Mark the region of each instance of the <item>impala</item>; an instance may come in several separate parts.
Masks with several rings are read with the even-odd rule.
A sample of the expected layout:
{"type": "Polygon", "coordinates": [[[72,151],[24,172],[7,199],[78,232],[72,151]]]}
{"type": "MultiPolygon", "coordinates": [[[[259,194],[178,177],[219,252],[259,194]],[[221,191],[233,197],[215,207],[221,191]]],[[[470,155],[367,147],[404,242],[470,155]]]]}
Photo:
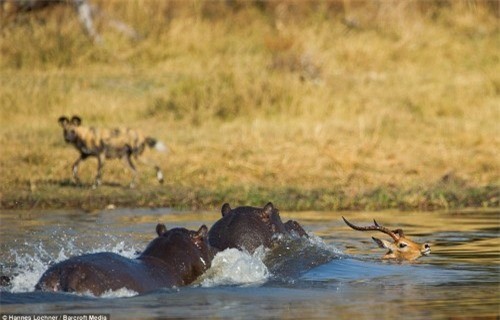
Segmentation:
{"type": "Polygon", "coordinates": [[[380,248],[388,249],[388,252],[383,257],[383,259],[393,259],[403,261],[410,261],[415,260],[421,256],[430,254],[431,250],[430,245],[427,243],[421,244],[406,238],[402,229],[391,230],[385,227],[380,225],[374,220],[374,225],[361,227],[351,223],[343,217],[342,217],[345,223],[354,230],[363,231],[379,231],[388,235],[395,241],[391,243],[392,242],[386,240],[373,237],[372,238],[380,248]]]}

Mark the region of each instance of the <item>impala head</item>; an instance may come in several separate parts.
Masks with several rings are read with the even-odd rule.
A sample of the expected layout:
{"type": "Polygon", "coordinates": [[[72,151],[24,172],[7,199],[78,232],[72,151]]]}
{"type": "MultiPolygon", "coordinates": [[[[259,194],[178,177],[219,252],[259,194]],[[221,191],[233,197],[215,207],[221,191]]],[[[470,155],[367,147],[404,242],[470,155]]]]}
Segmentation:
{"type": "Polygon", "coordinates": [[[354,225],[342,217],[345,223],[354,230],[363,231],[379,231],[388,235],[393,239],[393,242],[373,237],[372,238],[380,248],[388,249],[388,252],[383,257],[383,259],[391,259],[411,261],[416,259],[421,256],[430,254],[431,250],[429,243],[420,244],[406,238],[402,229],[391,230],[385,227],[380,225],[374,220],[374,225],[362,227],[354,225]]]}

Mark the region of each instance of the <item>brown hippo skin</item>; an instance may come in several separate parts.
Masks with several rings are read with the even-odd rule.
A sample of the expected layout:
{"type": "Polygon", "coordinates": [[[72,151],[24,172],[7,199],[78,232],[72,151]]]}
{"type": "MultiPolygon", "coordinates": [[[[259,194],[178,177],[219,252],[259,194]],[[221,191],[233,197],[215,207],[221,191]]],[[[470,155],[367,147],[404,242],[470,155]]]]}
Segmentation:
{"type": "Polygon", "coordinates": [[[165,287],[183,286],[189,284],[202,274],[210,267],[214,254],[208,243],[207,233],[209,229],[204,225],[197,231],[193,231],[182,228],[175,228],[167,231],[166,227],[162,224],[158,224],[156,228],[158,237],[151,241],[142,254],[137,259],[130,259],[111,252],[105,252],[74,257],[50,267],[43,275],[35,287],[36,290],[47,291],[55,291],[76,292],[80,293],[89,292],[95,295],[100,295],[109,290],[117,290],[121,288],[125,288],[142,293],[165,287]]]}
{"type": "Polygon", "coordinates": [[[233,210],[227,202],[221,208],[222,217],[212,227],[209,232],[209,241],[211,246],[219,250],[223,250],[230,248],[244,249],[252,253],[261,245],[267,248],[271,248],[275,242],[275,235],[280,234],[290,234],[294,232],[300,236],[307,236],[307,234],[301,226],[296,222],[291,220],[284,224],[280,218],[278,209],[274,208],[273,204],[269,202],[262,208],[246,206],[238,207],[233,210]]]}

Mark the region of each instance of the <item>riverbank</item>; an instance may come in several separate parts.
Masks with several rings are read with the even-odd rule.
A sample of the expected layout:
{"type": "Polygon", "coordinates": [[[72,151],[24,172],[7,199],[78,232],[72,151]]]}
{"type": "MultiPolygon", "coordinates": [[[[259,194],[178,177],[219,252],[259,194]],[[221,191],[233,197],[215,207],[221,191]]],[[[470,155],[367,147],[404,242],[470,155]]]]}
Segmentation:
{"type": "Polygon", "coordinates": [[[169,207],[181,209],[202,209],[219,210],[223,203],[228,202],[234,205],[249,205],[260,206],[270,201],[276,203],[280,209],[297,211],[306,210],[375,210],[388,209],[411,210],[458,210],[468,208],[499,208],[499,190],[496,186],[476,187],[468,186],[459,181],[448,181],[442,180],[427,189],[423,188],[400,190],[393,187],[379,188],[356,194],[350,194],[340,189],[306,189],[290,188],[278,190],[268,190],[261,188],[244,188],[239,186],[216,190],[185,188],[180,188],[174,185],[133,189],[114,185],[105,185],[96,190],[92,189],[88,186],[73,186],[67,181],[60,183],[48,183],[38,186],[36,191],[16,190],[15,194],[4,193],[1,202],[2,209],[33,209],[80,208],[89,211],[120,207],[169,207]]]}

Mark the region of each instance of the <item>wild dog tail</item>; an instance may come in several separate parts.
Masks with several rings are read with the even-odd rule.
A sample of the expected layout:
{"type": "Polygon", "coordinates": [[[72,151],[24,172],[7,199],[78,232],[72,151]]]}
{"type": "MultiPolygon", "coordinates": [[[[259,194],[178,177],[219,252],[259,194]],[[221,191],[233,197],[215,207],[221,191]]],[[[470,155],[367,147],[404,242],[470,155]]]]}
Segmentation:
{"type": "Polygon", "coordinates": [[[155,148],[157,151],[162,152],[167,152],[169,151],[167,146],[162,142],[157,140],[157,139],[150,137],[146,137],[145,140],[146,144],[151,148],[155,148]]]}

